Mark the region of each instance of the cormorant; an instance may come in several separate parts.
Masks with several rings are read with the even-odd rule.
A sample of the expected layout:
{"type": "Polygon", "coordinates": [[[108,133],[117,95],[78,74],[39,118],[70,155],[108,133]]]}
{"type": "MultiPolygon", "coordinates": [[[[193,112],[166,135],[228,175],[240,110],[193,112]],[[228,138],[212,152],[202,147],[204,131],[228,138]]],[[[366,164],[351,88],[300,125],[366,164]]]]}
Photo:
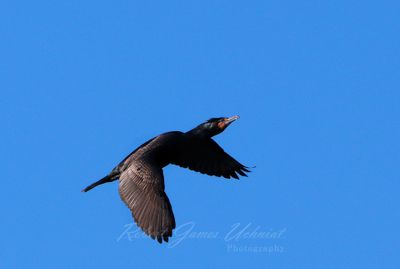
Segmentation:
{"type": "Polygon", "coordinates": [[[212,118],[185,133],[177,131],[168,132],[151,139],[140,146],[131,153],[123,160],[105,177],[82,190],[86,192],[99,185],[119,179],[119,193],[121,198],[131,211],[134,219],[138,226],[148,235],[160,242],[164,241],[168,242],[168,238],[172,236],[172,230],[176,227],[174,216],[170,202],[164,190],[164,178],[162,168],[169,164],[173,164],[205,174],[221,177],[238,179],[238,175],[247,176],[244,172],[250,172],[247,167],[241,164],[228,154],[211,138],[224,131],[233,121],[237,120],[239,116],[212,118]]]}

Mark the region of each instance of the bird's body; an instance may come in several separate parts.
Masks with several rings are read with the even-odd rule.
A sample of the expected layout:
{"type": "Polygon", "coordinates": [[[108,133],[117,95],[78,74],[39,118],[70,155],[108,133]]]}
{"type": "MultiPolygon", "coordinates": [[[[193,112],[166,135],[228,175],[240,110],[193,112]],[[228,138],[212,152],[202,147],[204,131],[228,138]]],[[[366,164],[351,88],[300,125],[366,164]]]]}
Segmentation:
{"type": "Polygon", "coordinates": [[[232,177],[238,179],[238,174],[244,177],[249,170],[226,153],[211,137],[221,132],[232,122],[239,117],[235,116],[230,118],[214,118],[185,133],[177,131],[164,133],[148,141],[137,148],[115,167],[107,176],[84,189],[85,192],[101,184],[119,179],[119,192],[122,200],[131,210],[134,220],[143,231],[160,242],[167,241],[175,227],[175,221],[170,202],[164,190],[164,178],[162,168],[169,164],[173,164],[199,172],[210,175],[228,178],[232,177]]]}

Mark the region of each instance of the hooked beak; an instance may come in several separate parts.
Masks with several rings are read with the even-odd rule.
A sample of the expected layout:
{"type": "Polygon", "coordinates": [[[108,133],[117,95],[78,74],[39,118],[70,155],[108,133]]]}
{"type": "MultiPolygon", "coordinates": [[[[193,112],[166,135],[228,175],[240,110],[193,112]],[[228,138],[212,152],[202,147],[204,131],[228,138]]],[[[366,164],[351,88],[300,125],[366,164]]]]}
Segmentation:
{"type": "Polygon", "coordinates": [[[228,125],[234,121],[240,118],[240,117],[236,115],[237,116],[233,116],[229,118],[225,119],[224,123],[227,125],[228,125]]]}

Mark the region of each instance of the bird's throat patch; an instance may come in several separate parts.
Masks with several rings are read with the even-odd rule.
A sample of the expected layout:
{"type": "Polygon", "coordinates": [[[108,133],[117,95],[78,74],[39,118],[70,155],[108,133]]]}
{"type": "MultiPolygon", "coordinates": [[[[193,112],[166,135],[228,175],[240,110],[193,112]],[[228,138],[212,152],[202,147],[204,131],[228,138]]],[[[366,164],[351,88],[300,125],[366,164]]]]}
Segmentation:
{"type": "Polygon", "coordinates": [[[225,129],[226,125],[225,122],[220,122],[217,124],[218,128],[223,129],[225,129]]]}

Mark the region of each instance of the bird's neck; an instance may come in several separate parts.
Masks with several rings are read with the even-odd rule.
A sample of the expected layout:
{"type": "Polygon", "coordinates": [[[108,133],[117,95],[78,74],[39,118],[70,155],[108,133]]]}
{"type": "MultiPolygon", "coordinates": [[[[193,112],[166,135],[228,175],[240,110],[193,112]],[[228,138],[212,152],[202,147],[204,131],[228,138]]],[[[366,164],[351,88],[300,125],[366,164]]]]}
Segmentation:
{"type": "Polygon", "coordinates": [[[196,127],[187,132],[187,134],[195,136],[202,138],[210,138],[216,134],[213,134],[212,130],[203,126],[204,125],[200,125],[196,127]]]}

